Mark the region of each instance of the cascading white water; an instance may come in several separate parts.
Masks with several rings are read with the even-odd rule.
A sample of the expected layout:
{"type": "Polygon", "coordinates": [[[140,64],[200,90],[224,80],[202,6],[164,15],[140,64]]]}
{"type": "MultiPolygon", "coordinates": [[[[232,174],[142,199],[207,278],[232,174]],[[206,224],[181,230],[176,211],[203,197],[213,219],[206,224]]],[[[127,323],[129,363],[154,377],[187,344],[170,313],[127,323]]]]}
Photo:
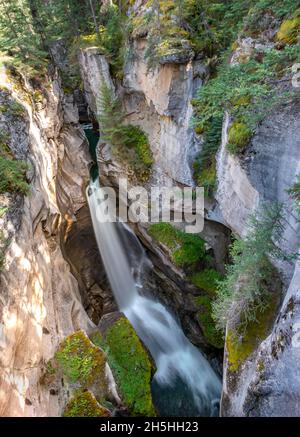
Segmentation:
{"type": "MultiPolygon", "coordinates": [[[[100,187],[98,179],[90,184],[87,194],[95,235],[108,278],[119,308],[127,317],[134,327],[137,333],[149,350],[155,361],[157,369],[154,379],[160,386],[171,386],[178,377],[188,388],[193,397],[198,415],[218,415],[218,403],[221,391],[221,384],[219,379],[208,362],[197,348],[193,346],[185,336],[180,326],[173,316],[161,303],[139,294],[138,289],[142,287],[141,282],[135,279],[133,270],[135,267],[137,276],[140,276],[146,256],[142,248],[137,266],[133,266],[127,253],[130,249],[127,244],[126,250],[120,234],[120,226],[123,226],[123,232],[126,232],[126,226],[120,223],[116,224],[101,220],[102,211],[99,193],[100,187]]],[[[132,233],[133,237],[137,240],[136,236],[132,233]]]]}

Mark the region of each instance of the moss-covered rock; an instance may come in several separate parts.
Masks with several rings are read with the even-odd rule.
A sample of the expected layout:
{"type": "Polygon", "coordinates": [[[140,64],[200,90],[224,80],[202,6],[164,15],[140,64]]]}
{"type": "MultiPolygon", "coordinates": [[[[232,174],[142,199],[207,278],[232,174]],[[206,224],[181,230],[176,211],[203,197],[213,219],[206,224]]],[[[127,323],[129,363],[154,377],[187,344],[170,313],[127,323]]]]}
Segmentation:
{"type": "Polygon", "coordinates": [[[228,329],[226,337],[226,347],[228,360],[229,370],[233,372],[237,371],[242,363],[254,352],[256,348],[267,336],[276,315],[276,310],[278,306],[280,298],[278,293],[270,293],[267,305],[263,309],[262,311],[257,311],[256,320],[248,323],[245,333],[241,333],[228,329]]]}
{"type": "Polygon", "coordinates": [[[289,45],[296,44],[298,41],[299,36],[300,32],[300,8],[298,8],[291,16],[291,17],[283,21],[276,36],[276,39],[281,42],[289,45]]]}
{"type": "Polygon", "coordinates": [[[55,355],[58,364],[67,380],[71,383],[79,383],[82,388],[88,387],[94,384],[98,381],[103,384],[105,380],[104,370],[106,361],[106,357],[103,351],[97,347],[93,345],[89,339],[83,331],[77,331],[64,339],[55,355]]]}
{"type": "Polygon", "coordinates": [[[70,400],[66,406],[63,415],[65,417],[107,417],[111,416],[110,411],[98,403],[95,397],[90,391],[86,391],[78,390],[75,394],[70,400]]]}
{"type": "Polygon", "coordinates": [[[206,255],[205,242],[198,235],[192,234],[188,234],[175,228],[170,223],[159,223],[153,224],[149,227],[149,234],[158,242],[166,246],[171,251],[171,258],[175,265],[179,267],[194,267],[199,262],[205,259],[206,255]]]}
{"type": "Polygon", "coordinates": [[[199,311],[197,312],[197,316],[204,335],[210,345],[220,349],[224,347],[224,342],[222,334],[219,330],[216,329],[215,323],[212,317],[212,303],[216,296],[217,283],[222,277],[215,269],[204,269],[203,271],[195,273],[190,279],[192,283],[206,292],[208,294],[194,297],[194,301],[197,306],[199,306],[199,311]]]}
{"type": "Polygon", "coordinates": [[[252,136],[252,132],[251,130],[245,123],[241,122],[234,122],[230,128],[229,130],[228,139],[227,150],[231,153],[235,154],[243,151],[249,142],[252,136]]]}
{"type": "Polygon", "coordinates": [[[145,416],[147,417],[156,415],[152,400],[151,389],[151,379],[153,371],[153,365],[148,353],[138,337],[132,326],[126,317],[121,316],[109,326],[107,326],[105,331],[101,334],[98,332],[91,337],[93,342],[106,350],[110,367],[117,382],[120,393],[124,403],[128,408],[129,412],[134,416],[145,416]]]}

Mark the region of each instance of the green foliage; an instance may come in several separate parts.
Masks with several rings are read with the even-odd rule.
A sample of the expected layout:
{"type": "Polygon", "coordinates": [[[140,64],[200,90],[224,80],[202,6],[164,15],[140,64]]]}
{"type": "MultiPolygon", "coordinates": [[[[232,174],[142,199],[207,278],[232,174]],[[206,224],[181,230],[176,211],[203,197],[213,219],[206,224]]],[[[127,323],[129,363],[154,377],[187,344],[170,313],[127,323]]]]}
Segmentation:
{"type": "Polygon", "coordinates": [[[193,284],[206,292],[207,294],[195,297],[194,300],[196,305],[200,306],[197,316],[206,339],[211,345],[217,348],[223,348],[224,344],[222,333],[216,327],[215,322],[212,317],[212,303],[216,297],[216,293],[218,282],[223,278],[215,269],[205,269],[196,273],[195,273],[189,278],[193,284]]]}
{"type": "Polygon", "coordinates": [[[291,259],[294,255],[287,256],[278,245],[282,241],[284,216],[282,205],[274,204],[265,204],[259,213],[251,216],[247,236],[243,239],[235,241],[231,248],[232,265],[227,266],[227,276],[218,286],[218,297],[213,306],[213,316],[218,327],[224,330],[228,321],[233,332],[242,332],[246,330],[250,323],[255,322],[258,313],[263,311],[269,305],[270,295],[279,286],[279,282],[276,278],[276,272],[269,260],[268,256],[279,259],[291,259]]]}
{"type": "Polygon", "coordinates": [[[123,401],[133,416],[142,416],[149,417],[156,415],[152,401],[151,390],[151,379],[153,370],[152,365],[147,352],[138,337],[129,321],[125,317],[121,317],[106,331],[105,338],[101,338],[99,334],[92,338],[92,341],[98,344],[106,350],[108,357],[108,361],[118,385],[123,401]]]}
{"type": "Polygon", "coordinates": [[[230,153],[235,154],[242,152],[245,148],[249,142],[252,136],[252,132],[245,123],[236,121],[231,126],[229,130],[228,139],[227,149],[230,153]]]}
{"type": "MultiPolygon", "coordinates": [[[[74,40],[78,41],[81,36],[89,35],[93,32],[98,34],[101,19],[105,16],[97,0],[80,1],[76,0],[57,0],[53,1],[35,0],[2,0],[0,4],[0,49],[6,56],[6,62],[12,64],[21,72],[31,76],[38,77],[42,74],[46,74],[49,61],[53,61],[52,45],[60,40],[65,42],[67,48],[74,40]]],[[[121,24],[115,21],[110,23],[108,33],[114,37],[111,44],[117,45],[117,35],[121,31],[116,27],[113,34],[112,27],[121,24]]],[[[103,41],[107,44],[108,37],[103,41]]]]}
{"type": "Polygon", "coordinates": [[[222,275],[219,273],[214,269],[205,269],[192,275],[190,279],[193,284],[200,288],[204,290],[213,296],[216,292],[217,290],[218,282],[222,280],[222,275]]]}
{"type": "Polygon", "coordinates": [[[90,391],[86,391],[78,390],[68,403],[64,411],[63,416],[66,417],[108,417],[111,415],[110,412],[99,404],[94,396],[90,391]]]}
{"type": "Polygon", "coordinates": [[[148,232],[155,240],[167,246],[171,253],[171,259],[177,266],[187,268],[193,268],[200,262],[206,260],[206,255],[205,242],[197,235],[193,234],[189,234],[174,228],[170,223],[159,223],[150,225],[148,232]]]}
{"type": "MultiPolygon", "coordinates": [[[[204,186],[205,194],[208,197],[212,196],[216,185],[216,170],[215,155],[220,145],[222,133],[222,128],[223,116],[216,116],[211,119],[206,128],[201,149],[193,164],[194,173],[193,175],[194,179],[198,186],[204,186]]],[[[202,133],[204,126],[196,126],[202,130],[198,133],[202,133]]]]}
{"type": "Polygon", "coordinates": [[[274,85],[274,75],[276,71],[278,78],[290,71],[291,67],[299,56],[300,52],[299,46],[286,47],[282,50],[271,49],[264,54],[263,59],[250,58],[245,63],[230,65],[226,61],[218,68],[217,75],[204,86],[199,89],[195,103],[195,126],[201,125],[205,127],[215,116],[223,117],[225,110],[229,111],[233,118],[245,123],[250,128],[255,128],[257,124],[276,103],[286,97],[290,97],[290,95],[280,95],[277,88],[274,85]]]}
{"type": "Polygon", "coordinates": [[[30,75],[35,75],[44,71],[47,64],[47,54],[44,49],[42,40],[39,34],[36,32],[30,7],[30,2],[26,0],[2,0],[0,4],[0,51],[5,54],[7,58],[17,69],[30,75]]]}
{"type": "Polygon", "coordinates": [[[193,100],[194,112],[194,127],[204,134],[203,152],[198,155],[194,164],[194,176],[197,184],[205,187],[206,195],[212,195],[215,184],[215,172],[214,157],[220,143],[221,124],[225,111],[229,112],[234,121],[229,133],[229,143],[226,148],[232,153],[239,153],[244,150],[259,122],[278,104],[287,100],[298,93],[294,92],[280,91],[274,85],[274,74],[278,80],[283,76],[291,72],[292,65],[300,57],[300,45],[288,46],[281,50],[272,49],[263,54],[262,58],[253,56],[241,64],[229,65],[226,58],[218,68],[216,76],[198,91],[197,98],[193,100]],[[215,132],[215,139],[210,140],[211,132],[215,132]]]}
{"type": "Polygon", "coordinates": [[[297,209],[300,213],[300,175],[299,173],[296,177],[296,181],[293,185],[288,191],[288,192],[293,199],[295,200],[297,207],[297,209]]]}
{"type": "Polygon", "coordinates": [[[122,127],[122,134],[124,137],[123,142],[126,147],[127,148],[122,150],[125,151],[125,156],[123,155],[126,161],[130,163],[133,168],[135,173],[138,174],[141,180],[145,181],[149,178],[152,165],[154,161],[152,153],[149,145],[149,141],[147,136],[141,129],[140,127],[132,125],[126,125],[122,127]],[[132,153],[129,153],[131,149],[132,153]]]}
{"type": "Polygon", "coordinates": [[[298,8],[289,18],[283,21],[276,36],[277,40],[286,44],[293,45],[291,44],[296,44],[298,41],[299,36],[300,32],[300,8],[298,8]]]}
{"type": "Polygon", "coordinates": [[[0,173],[1,177],[0,182],[0,193],[11,192],[18,192],[22,194],[27,194],[29,190],[29,186],[26,180],[26,173],[28,169],[28,166],[25,162],[3,157],[0,154],[0,173]]]}
{"type": "Polygon", "coordinates": [[[99,43],[101,48],[103,48],[112,68],[112,73],[119,78],[122,79],[122,70],[124,58],[124,47],[126,35],[126,19],[117,6],[112,4],[106,9],[104,14],[101,17],[101,24],[99,28],[99,43]]]}
{"type": "Polygon", "coordinates": [[[276,2],[273,0],[260,0],[253,2],[248,14],[244,19],[244,23],[242,31],[242,35],[245,36],[257,37],[265,30],[269,27],[270,29],[270,21],[265,19],[266,15],[268,16],[273,16],[277,20],[282,20],[282,18],[290,15],[294,11],[297,6],[297,2],[294,0],[277,0],[276,2]]]}
{"type": "Polygon", "coordinates": [[[215,323],[212,317],[212,307],[213,297],[205,295],[203,296],[198,296],[194,298],[196,305],[199,305],[200,309],[197,315],[198,319],[204,335],[209,344],[221,350],[224,346],[224,342],[223,337],[221,332],[216,328],[215,323]]]}
{"type": "Polygon", "coordinates": [[[104,353],[98,348],[93,345],[83,331],[77,331],[64,339],[55,355],[55,357],[65,376],[70,383],[79,383],[84,388],[89,386],[95,382],[103,373],[106,359],[104,353]]]}
{"type": "Polygon", "coordinates": [[[233,2],[210,2],[199,0],[187,0],[165,1],[153,0],[147,2],[147,8],[143,16],[133,17],[132,21],[134,29],[133,35],[147,35],[148,45],[145,56],[148,61],[148,67],[153,68],[160,62],[164,62],[164,58],[174,55],[177,59],[193,57],[193,53],[203,52],[208,58],[218,54],[227,47],[236,35],[249,8],[255,2],[247,0],[241,0],[233,2]]]}
{"type": "Polygon", "coordinates": [[[119,146],[123,145],[125,140],[124,135],[123,123],[125,116],[122,110],[121,103],[119,99],[115,96],[109,86],[104,83],[101,87],[100,94],[100,100],[99,105],[101,109],[99,116],[99,122],[101,134],[103,140],[115,146],[119,146]]]}
{"type": "Polygon", "coordinates": [[[148,139],[145,133],[138,126],[128,125],[124,124],[125,115],[122,110],[121,104],[118,98],[115,97],[107,85],[103,84],[101,91],[101,98],[100,102],[101,111],[99,115],[99,122],[101,133],[101,137],[106,141],[112,145],[115,155],[126,162],[134,171],[142,181],[149,179],[151,167],[153,163],[153,158],[148,139]]]}
{"type": "Polygon", "coordinates": [[[15,100],[11,100],[9,101],[4,103],[0,105],[0,112],[14,118],[23,117],[25,114],[25,110],[23,106],[18,102],[15,100]]]}

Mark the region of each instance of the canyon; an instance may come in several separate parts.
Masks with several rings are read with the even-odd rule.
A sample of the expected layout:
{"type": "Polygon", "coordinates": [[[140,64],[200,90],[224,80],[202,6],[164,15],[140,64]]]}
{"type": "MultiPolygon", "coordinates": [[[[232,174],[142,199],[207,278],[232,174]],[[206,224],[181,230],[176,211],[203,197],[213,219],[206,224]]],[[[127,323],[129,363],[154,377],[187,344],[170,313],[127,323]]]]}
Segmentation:
{"type": "MultiPolygon", "coordinates": [[[[0,226],[6,243],[4,266],[0,273],[0,416],[61,416],[73,408],[75,396],[90,396],[89,401],[99,416],[157,415],[268,416],[297,416],[300,403],[300,350],[292,339],[299,329],[300,277],[299,260],[269,260],[274,268],[274,287],[280,289],[278,302],[262,336],[257,338],[254,346],[234,367],[230,355],[230,322],[221,344],[203,318],[203,312],[198,303],[207,294],[190,279],[195,275],[174,261],[174,248],[159,239],[148,223],[128,223],[119,236],[121,242],[101,253],[101,244],[114,244],[114,231],[106,229],[103,235],[110,238],[100,244],[87,189],[94,169],[100,185],[118,189],[119,179],[126,178],[130,187],[139,182],[148,190],[154,186],[195,187],[193,164],[203,145],[203,135],[193,128],[197,91],[210,79],[209,65],[204,56],[173,56],[163,58],[154,69],[149,70],[146,58],[148,39],[141,33],[128,41],[130,52],[122,68],[122,79],[114,77],[107,55],[96,45],[77,48],[75,62],[81,85],[70,92],[65,86],[63,78],[70,68],[63,43],[52,45],[53,67],[45,81],[37,85],[21,74],[13,74],[3,66],[0,73],[0,106],[20,104],[21,112],[0,112],[0,128],[9,129],[11,150],[16,158],[28,162],[26,175],[30,188],[30,193],[0,193],[0,202],[7,212],[0,214],[0,226]],[[160,339],[161,326],[144,330],[140,319],[148,320],[152,318],[173,329],[175,348],[169,351],[175,369],[187,350],[200,365],[194,383],[201,375],[210,381],[209,402],[220,402],[220,408],[189,408],[167,391],[163,395],[155,381],[161,373],[153,338],[164,347],[168,342],[160,339]],[[140,127],[147,136],[153,158],[149,178],[144,180],[101,134],[101,115],[104,111],[103,86],[119,100],[124,114],[124,125],[140,127]],[[141,391],[138,383],[124,376],[123,359],[117,352],[123,347],[136,352],[127,361],[139,360],[145,393],[141,391]],[[68,367],[77,353],[83,359],[93,356],[90,375],[82,375],[75,364],[68,367]],[[117,275],[116,266],[125,265],[119,255],[124,248],[128,266],[117,275]],[[131,297],[128,289],[133,287],[137,306],[126,307],[131,297]],[[116,295],[115,290],[121,283],[125,291],[116,295]],[[132,385],[135,398],[125,385],[132,385]],[[152,340],[147,339],[146,331],[153,334],[152,340]]],[[[227,148],[233,120],[228,110],[223,114],[221,139],[216,156],[216,186],[213,196],[205,197],[204,229],[199,235],[207,261],[198,261],[203,270],[208,267],[223,276],[230,258],[229,249],[233,238],[247,238],[249,217],[265,202],[285,204],[285,214],[282,247],[289,253],[298,253],[300,241],[300,223],[294,200],[288,192],[300,172],[300,127],[299,96],[293,96],[272,109],[259,123],[242,156],[231,154],[227,148]]],[[[229,58],[232,65],[259,49],[259,54],[270,49],[274,32],[256,38],[239,36],[229,58]]],[[[180,247],[184,224],[175,225],[174,242],[180,247]]],[[[191,391],[177,383],[178,396],[192,400],[191,391]]],[[[144,3],[136,0],[131,7],[139,15],[144,3]]],[[[195,368],[188,359],[187,370],[192,376],[195,368]]]]}

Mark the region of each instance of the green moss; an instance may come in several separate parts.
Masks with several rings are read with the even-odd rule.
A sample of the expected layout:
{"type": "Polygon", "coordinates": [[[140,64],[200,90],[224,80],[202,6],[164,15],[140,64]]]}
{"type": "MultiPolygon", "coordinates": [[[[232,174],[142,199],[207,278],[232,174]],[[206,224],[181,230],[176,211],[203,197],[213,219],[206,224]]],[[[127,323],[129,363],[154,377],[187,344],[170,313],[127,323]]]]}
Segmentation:
{"type": "Polygon", "coordinates": [[[218,281],[222,279],[222,275],[215,270],[213,269],[205,269],[192,275],[190,279],[193,284],[202,289],[206,291],[212,295],[215,295],[217,289],[218,281]]]}
{"type": "Polygon", "coordinates": [[[275,38],[279,41],[289,45],[297,44],[300,31],[300,8],[294,12],[290,18],[283,21],[275,38]]]}
{"type": "Polygon", "coordinates": [[[200,309],[197,314],[198,319],[204,335],[208,342],[213,346],[217,348],[224,348],[224,342],[223,337],[220,331],[216,329],[215,323],[212,317],[212,303],[216,295],[217,283],[222,277],[216,270],[212,269],[204,269],[203,271],[195,273],[190,279],[193,284],[207,292],[208,294],[194,297],[194,301],[196,305],[200,307],[200,309]]]}
{"type": "Polygon", "coordinates": [[[144,133],[140,127],[132,125],[127,125],[123,127],[123,132],[124,142],[125,146],[134,150],[135,154],[133,160],[131,164],[136,173],[138,174],[142,172],[144,174],[143,181],[147,175],[147,180],[150,175],[150,170],[153,163],[154,162],[147,135],[144,133]]]}
{"type": "Polygon", "coordinates": [[[64,339],[55,355],[55,357],[65,376],[70,383],[80,383],[81,387],[87,387],[89,386],[98,380],[103,376],[106,359],[105,354],[98,348],[93,345],[83,331],[77,331],[64,339]]]}
{"type": "Polygon", "coordinates": [[[242,122],[234,122],[231,126],[229,130],[228,141],[227,148],[229,152],[235,154],[243,151],[249,142],[251,138],[252,134],[252,132],[246,124],[242,122]]]}
{"type": "Polygon", "coordinates": [[[64,411],[63,416],[66,417],[107,417],[111,416],[110,411],[99,404],[93,394],[89,391],[84,391],[78,390],[68,403],[64,411]]]}
{"type": "Polygon", "coordinates": [[[217,179],[216,165],[216,161],[213,161],[208,168],[205,168],[201,170],[198,176],[196,181],[198,186],[204,188],[204,193],[206,197],[211,197],[215,191],[217,179]]]}
{"type": "Polygon", "coordinates": [[[171,259],[178,267],[195,267],[197,263],[205,259],[206,255],[205,242],[197,235],[193,234],[189,234],[174,228],[170,223],[159,223],[150,225],[148,232],[155,240],[163,244],[169,248],[171,252],[171,259]]]}
{"type": "Polygon", "coordinates": [[[223,337],[220,331],[216,329],[214,321],[211,314],[212,312],[212,308],[211,304],[212,302],[212,298],[208,296],[196,296],[195,299],[195,303],[200,306],[200,310],[197,314],[198,319],[204,335],[209,344],[215,347],[220,349],[224,347],[224,342],[223,337]]]}
{"type": "Polygon", "coordinates": [[[149,356],[129,321],[125,317],[121,317],[106,331],[105,338],[98,334],[92,337],[92,341],[102,346],[105,345],[109,363],[119,388],[123,401],[133,416],[145,416],[147,417],[156,415],[152,401],[151,388],[151,380],[153,369],[149,356]]]}
{"type": "Polygon", "coordinates": [[[256,319],[248,323],[246,329],[245,333],[241,334],[230,330],[228,330],[226,337],[226,346],[228,357],[229,369],[233,372],[238,370],[240,366],[254,351],[261,342],[267,337],[269,330],[276,315],[276,311],[279,301],[279,295],[275,293],[270,293],[268,302],[264,308],[261,311],[257,310],[256,319]]]}

